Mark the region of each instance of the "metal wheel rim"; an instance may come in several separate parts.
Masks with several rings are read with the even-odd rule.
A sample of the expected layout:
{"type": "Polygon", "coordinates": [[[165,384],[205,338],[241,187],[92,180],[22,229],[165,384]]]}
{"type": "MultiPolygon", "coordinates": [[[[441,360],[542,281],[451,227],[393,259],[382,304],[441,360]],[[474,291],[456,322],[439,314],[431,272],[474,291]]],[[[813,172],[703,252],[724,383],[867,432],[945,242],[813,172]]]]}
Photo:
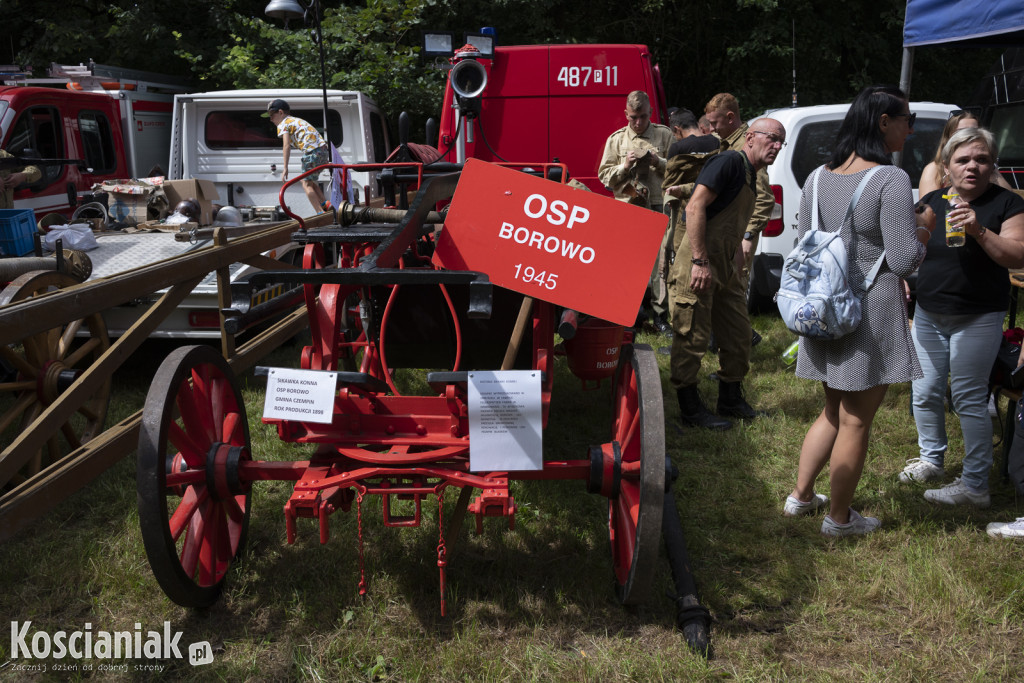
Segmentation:
{"type": "Polygon", "coordinates": [[[147,556],[158,583],[171,600],[185,607],[207,607],[218,598],[228,568],[244,547],[250,514],[251,490],[218,500],[207,485],[205,476],[185,485],[168,485],[168,469],[179,454],[190,470],[206,470],[207,455],[213,443],[228,443],[250,452],[249,431],[242,398],[231,369],[217,352],[206,345],[178,348],[166,358],[153,379],[143,413],[138,452],[137,479],[137,499],[141,530],[147,556]]]}
{"type": "MultiPolygon", "coordinates": [[[[22,429],[26,428],[57,398],[59,391],[54,388],[55,376],[62,370],[84,372],[109,349],[110,343],[103,317],[96,313],[22,339],[19,350],[14,346],[0,346],[0,357],[18,373],[11,381],[0,382],[0,399],[9,399],[0,401],[0,433],[16,424],[22,429]],[[84,342],[77,342],[77,333],[84,328],[89,333],[84,342]]],[[[109,402],[111,382],[109,376],[94,393],[77,406],[74,416],[60,426],[48,440],[45,449],[37,453],[11,481],[15,483],[32,476],[92,439],[103,430],[109,402]]],[[[55,271],[35,271],[19,276],[0,292],[0,305],[15,303],[58,289],[78,284],[78,280],[66,274],[55,271]]],[[[0,482],[1,487],[9,482],[0,482]]]]}
{"type": "Polygon", "coordinates": [[[648,345],[627,345],[623,347],[614,385],[614,406],[613,440],[619,441],[623,465],[640,460],[640,479],[621,478],[618,496],[609,500],[609,536],[612,550],[616,589],[621,602],[632,605],[644,602],[650,596],[660,545],[665,483],[665,452],[664,419],[660,375],[653,350],[648,345]]]}

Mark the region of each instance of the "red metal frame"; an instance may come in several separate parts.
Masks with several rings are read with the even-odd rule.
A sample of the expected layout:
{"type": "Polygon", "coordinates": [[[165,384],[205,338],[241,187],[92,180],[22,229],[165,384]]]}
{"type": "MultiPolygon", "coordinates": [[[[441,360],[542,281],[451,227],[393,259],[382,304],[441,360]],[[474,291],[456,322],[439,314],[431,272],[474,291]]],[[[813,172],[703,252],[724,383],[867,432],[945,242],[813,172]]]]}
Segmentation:
{"type": "MultiPolygon", "coordinates": [[[[450,384],[437,396],[384,395],[355,386],[342,386],[336,396],[332,423],[326,424],[264,418],[264,422],[275,426],[282,441],[322,444],[313,460],[288,464],[249,462],[240,464],[239,477],[244,481],[284,478],[297,480],[294,491],[285,508],[288,543],[295,542],[297,518],[318,519],[321,543],[329,540],[329,516],[339,508],[348,509],[356,496],[381,495],[384,523],[390,526],[419,526],[422,500],[431,496],[441,498],[446,487],[471,487],[482,491],[467,508],[475,516],[477,532],[482,530],[483,517],[505,517],[513,529],[516,505],[508,487],[511,480],[562,479],[587,480],[590,476],[590,460],[546,462],[540,471],[470,473],[468,409],[465,386],[450,384]],[[413,515],[395,516],[391,510],[392,495],[413,501],[413,515]]],[[[381,340],[368,339],[354,315],[349,318],[359,333],[355,338],[346,338],[341,327],[345,302],[353,292],[368,295],[358,286],[326,285],[317,288],[305,285],[313,345],[302,353],[302,368],[317,370],[337,370],[340,357],[362,355],[359,371],[390,383],[381,340]]],[[[554,306],[538,299],[532,308],[532,368],[542,372],[542,424],[547,425],[554,374],[554,306]]],[[[375,245],[342,246],[341,267],[356,267],[375,245]]],[[[303,268],[323,268],[324,252],[318,244],[306,246],[303,268]]],[[[330,165],[307,172],[287,184],[327,167],[369,170],[369,165],[330,165]]],[[[417,180],[422,181],[422,164],[386,165],[417,168],[417,180]]],[[[381,322],[381,339],[387,334],[387,308],[381,322]]],[[[562,164],[542,164],[545,174],[550,166],[566,167],[562,164]]],[[[434,268],[425,259],[421,267],[434,268]]],[[[371,165],[376,171],[385,165],[371,165]]],[[[527,164],[507,164],[516,168],[527,164]]]]}

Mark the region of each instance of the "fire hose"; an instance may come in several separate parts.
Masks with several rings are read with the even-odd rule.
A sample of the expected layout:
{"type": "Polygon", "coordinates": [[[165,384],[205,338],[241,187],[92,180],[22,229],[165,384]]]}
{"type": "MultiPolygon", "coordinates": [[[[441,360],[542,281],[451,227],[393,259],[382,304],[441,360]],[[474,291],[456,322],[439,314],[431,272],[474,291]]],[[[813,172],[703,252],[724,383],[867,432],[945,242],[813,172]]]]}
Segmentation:
{"type": "Polygon", "coordinates": [[[662,523],[662,529],[676,595],[673,599],[676,604],[676,624],[682,630],[688,645],[692,651],[706,657],[710,656],[709,632],[711,621],[709,609],[700,604],[694,579],[690,566],[686,542],[671,485],[679,474],[674,464],[666,457],[666,487],[662,523]]]}
{"type": "MultiPolygon", "coordinates": [[[[339,223],[344,226],[352,225],[358,223],[399,223],[408,214],[407,210],[401,209],[393,209],[358,206],[345,202],[338,210],[339,223]]],[[[444,218],[440,212],[430,211],[424,218],[423,222],[427,224],[444,223],[444,218]]]]}

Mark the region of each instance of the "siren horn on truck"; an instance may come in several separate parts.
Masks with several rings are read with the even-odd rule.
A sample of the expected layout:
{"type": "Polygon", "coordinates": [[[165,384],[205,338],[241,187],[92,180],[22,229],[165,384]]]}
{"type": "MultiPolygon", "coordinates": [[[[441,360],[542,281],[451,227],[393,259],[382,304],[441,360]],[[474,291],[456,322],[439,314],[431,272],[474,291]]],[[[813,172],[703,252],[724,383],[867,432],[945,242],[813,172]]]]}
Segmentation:
{"type": "Polygon", "coordinates": [[[472,118],[478,114],[480,110],[479,98],[487,84],[487,70],[478,60],[480,53],[473,45],[468,44],[455,53],[453,60],[455,63],[451,70],[449,77],[453,91],[458,97],[458,103],[461,113],[468,118],[472,118]]]}
{"type": "Polygon", "coordinates": [[[474,58],[460,60],[453,68],[450,75],[453,89],[461,98],[476,98],[483,92],[487,83],[487,75],[485,67],[474,58]]]}

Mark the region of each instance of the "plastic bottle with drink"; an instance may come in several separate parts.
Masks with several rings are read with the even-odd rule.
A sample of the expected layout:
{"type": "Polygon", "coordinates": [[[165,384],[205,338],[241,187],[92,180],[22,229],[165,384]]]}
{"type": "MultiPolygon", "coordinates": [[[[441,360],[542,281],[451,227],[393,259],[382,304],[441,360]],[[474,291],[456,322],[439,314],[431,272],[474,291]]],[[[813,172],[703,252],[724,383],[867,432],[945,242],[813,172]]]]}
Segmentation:
{"type": "Polygon", "coordinates": [[[799,340],[792,343],[783,353],[781,357],[785,361],[787,365],[791,365],[796,362],[799,348],[799,340]]]}
{"type": "Polygon", "coordinates": [[[954,209],[960,204],[960,195],[955,193],[941,195],[948,201],[949,205],[947,209],[945,222],[946,240],[947,247],[962,247],[965,243],[965,231],[963,225],[954,225],[951,221],[949,214],[954,209]]]}

